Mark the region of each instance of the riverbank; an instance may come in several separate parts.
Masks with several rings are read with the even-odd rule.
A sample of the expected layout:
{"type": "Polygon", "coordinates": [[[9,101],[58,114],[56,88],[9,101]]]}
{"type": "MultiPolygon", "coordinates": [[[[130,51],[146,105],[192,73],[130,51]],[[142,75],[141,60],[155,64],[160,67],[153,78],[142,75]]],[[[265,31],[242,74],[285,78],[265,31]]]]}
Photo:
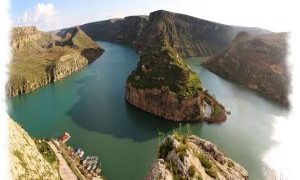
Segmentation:
{"type": "Polygon", "coordinates": [[[60,175],[63,180],[75,179],[84,180],[103,180],[103,178],[101,175],[101,170],[99,167],[97,168],[86,170],[90,167],[85,166],[83,162],[83,158],[77,155],[72,147],[67,145],[66,144],[56,140],[50,140],[52,141],[48,141],[48,143],[56,155],[59,160],[59,171],[60,175]]]}
{"type": "Polygon", "coordinates": [[[9,78],[6,87],[6,92],[7,96],[15,96],[31,92],[51,82],[55,82],[83,68],[98,58],[98,57],[105,51],[89,37],[77,27],[72,28],[65,32],[65,34],[56,34],[48,32],[39,31],[36,27],[18,27],[12,29],[12,38],[11,42],[12,48],[12,59],[9,65],[9,78]]]}
{"type": "MultiPolygon", "coordinates": [[[[68,143],[74,147],[83,147],[86,153],[101,157],[103,173],[107,179],[143,179],[156,157],[158,142],[158,130],[166,134],[172,133],[172,129],[177,129],[178,124],[171,121],[164,121],[157,117],[133,107],[126,102],[124,89],[127,77],[136,66],[139,56],[130,48],[120,45],[101,41],[99,42],[106,51],[100,58],[82,70],[67,77],[56,83],[51,84],[32,93],[8,99],[9,111],[14,120],[23,126],[30,135],[39,138],[50,138],[55,137],[65,131],[69,132],[73,136],[68,143]]],[[[196,135],[215,144],[229,157],[243,166],[249,172],[249,179],[264,179],[264,165],[262,158],[272,145],[272,126],[277,117],[285,117],[286,113],[282,108],[246,89],[242,88],[215,75],[201,66],[198,59],[186,61],[190,67],[201,77],[203,85],[223,103],[231,113],[226,122],[221,124],[190,123],[191,129],[196,135]]],[[[183,123],[183,128],[187,125],[183,123]]]]}
{"type": "Polygon", "coordinates": [[[77,177],[72,170],[62,155],[53,143],[54,142],[50,141],[48,143],[51,148],[55,154],[58,159],[59,163],[59,174],[62,180],[77,180],[77,177]]]}

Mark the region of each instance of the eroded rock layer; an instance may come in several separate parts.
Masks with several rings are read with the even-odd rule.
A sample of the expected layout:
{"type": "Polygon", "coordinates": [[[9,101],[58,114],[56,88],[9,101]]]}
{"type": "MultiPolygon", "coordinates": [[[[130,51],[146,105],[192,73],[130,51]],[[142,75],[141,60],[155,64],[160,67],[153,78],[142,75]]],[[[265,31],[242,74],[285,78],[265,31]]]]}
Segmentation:
{"type": "Polygon", "coordinates": [[[224,107],[205,91],[204,91],[199,78],[189,67],[162,38],[157,41],[163,41],[151,45],[142,55],[137,67],[128,78],[125,91],[126,100],[133,105],[144,110],[169,120],[180,121],[196,121],[221,122],[226,120],[226,116],[224,107]]]}
{"type": "Polygon", "coordinates": [[[168,42],[178,53],[181,57],[198,56],[211,56],[228,46],[237,33],[241,31],[246,31],[252,34],[259,34],[268,32],[269,31],[257,28],[230,26],[205,20],[182,14],[175,13],[162,10],[152,12],[149,16],[130,16],[123,19],[113,19],[85,24],[80,26],[85,33],[94,39],[123,43],[132,47],[138,52],[141,53],[149,44],[153,43],[153,40],[163,32],[168,42]]]}
{"type": "Polygon", "coordinates": [[[150,13],[150,16],[132,16],[121,19],[115,19],[85,24],[80,26],[82,30],[94,39],[104,40],[114,42],[119,42],[131,46],[137,51],[141,58],[136,70],[129,77],[127,83],[125,92],[127,101],[133,105],[144,110],[167,119],[178,121],[199,121],[206,120],[210,122],[220,122],[226,120],[226,115],[224,107],[212,96],[208,94],[200,84],[200,80],[197,76],[185,63],[181,57],[198,56],[211,56],[222,50],[228,46],[236,34],[242,30],[256,34],[264,33],[269,31],[256,28],[246,28],[226,25],[208,21],[186,15],[160,10],[150,13]]]}
{"type": "Polygon", "coordinates": [[[58,167],[46,160],[44,156],[40,152],[37,147],[33,139],[16,123],[10,119],[8,120],[9,130],[9,144],[10,166],[10,179],[39,179],[56,180],[60,179],[58,171],[58,167]]]}
{"type": "Polygon", "coordinates": [[[12,39],[11,43],[12,47],[12,59],[9,68],[9,80],[6,88],[8,96],[14,96],[30,92],[51,82],[56,81],[80,69],[93,61],[103,53],[103,50],[91,39],[77,27],[68,29],[65,33],[57,33],[61,36],[58,36],[53,33],[48,33],[42,32],[33,27],[21,27],[12,29],[12,39]]]}
{"type": "Polygon", "coordinates": [[[215,145],[210,142],[193,135],[191,136],[184,136],[178,133],[175,133],[171,136],[169,136],[160,144],[158,154],[158,159],[154,162],[145,179],[148,180],[154,180],[161,179],[159,180],[188,179],[195,180],[199,179],[208,180],[212,179],[227,180],[243,180],[248,179],[248,172],[240,165],[224,155],[221,151],[219,151],[215,145]]]}
{"type": "Polygon", "coordinates": [[[268,98],[277,102],[287,107],[289,106],[288,98],[289,88],[289,76],[286,64],[287,48],[287,33],[272,33],[256,36],[252,36],[247,33],[243,32],[238,34],[231,45],[225,50],[213,57],[203,64],[206,68],[218,75],[229,80],[243,85],[263,95],[268,98]]]}
{"type": "Polygon", "coordinates": [[[123,19],[113,19],[85,24],[80,26],[85,33],[94,39],[99,40],[104,40],[114,42],[119,42],[133,47],[137,52],[142,53],[142,51],[158,37],[163,33],[171,46],[176,50],[181,57],[198,56],[211,56],[228,46],[237,33],[241,31],[246,31],[252,34],[259,34],[268,32],[269,31],[257,28],[230,26],[205,20],[182,14],[160,10],[152,12],[149,16],[130,16],[123,19]]]}

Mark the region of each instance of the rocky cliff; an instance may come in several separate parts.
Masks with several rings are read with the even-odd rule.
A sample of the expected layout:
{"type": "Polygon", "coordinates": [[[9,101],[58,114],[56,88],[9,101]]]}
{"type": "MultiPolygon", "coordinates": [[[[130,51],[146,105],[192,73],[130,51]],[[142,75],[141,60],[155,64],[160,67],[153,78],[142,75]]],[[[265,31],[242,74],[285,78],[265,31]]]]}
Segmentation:
{"type": "Polygon", "coordinates": [[[10,161],[10,173],[11,179],[39,179],[58,180],[60,179],[57,165],[51,161],[47,160],[41,153],[38,148],[34,140],[16,123],[13,120],[9,119],[9,141],[10,147],[9,145],[10,161]]]}
{"type": "Polygon", "coordinates": [[[248,28],[226,25],[208,21],[186,15],[160,10],[150,13],[150,16],[132,16],[121,19],[115,19],[85,24],[80,27],[84,32],[94,39],[123,43],[132,47],[140,54],[140,61],[137,67],[128,78],[125,92],[127,101],[133,105],[144,110],[164,118],[177,121],[199,121],[220,122],[226,120],[226,115],[224,107],[212,96],[207,93],[201,85],[200,80],[194,72],[183,62],[182,57],[195,56],[209,56],[213,55],[227,47],[238,32],[244,30],[256,34],[266,33],[268,31],[256,28],[248,28]]]}
{"type": "Polygon", "coordinates": [[[272,33],[256,36],[252,36],[245,32],[242,32],[237,35],[232,44],[226,49],[210,59],[205,63],[203,64],[206,68],[222,77],[234,82],[238,83],[263,95],[268,98],[277,102],[287,107],[289,106],[288,98],[289,86],[289,76],[286,64],[287,48],[287,33],[272,33]]]}
{"type": "Polygon", "coordinates": [[[161,179],[159,180],[188,179],[195,180],[199,179],[208,180],[212,179],[227,180],[243,180],[248,179],[248,174],[246,170],[240,165],[224,155],[223,153],[219,151],[215,145],[196,136],[184,136],[178,133],[176,133],[171,136],[169,136],[160,144],[157,157],[158,159],[154,162],[145,179],[148,180],[154,180],[161,179]]]}
{"type": "Polygon", "coordinates": [[[41,32],[34,27],[21,27],[12,29],[12,39],[11,43],[12,49],[12,59],[9,68],[9,80],[6,88],[8,96],[15,96],[20,94],[27,93],[47,84],[58,80],[80,69],[93,61],[103,53],[103,50],[91,39],[77,27],[68,29],[64,33],[60,32],[56,35],[52,33],[41,32]]]}
{"type": "Polygon", "coordinates": [[[228,46],[238,32],[242,31],[246,31],[252,34],[262,34],[270,31],[257,28],[243,27],[226,25],[205,20],[182,14],[175,13],[162,10],[152,12],[149,16],[130,16],[123,19],[114,19],[90,23],[79,26],[85,33],[94,39],[99,40],[103,40],[122,43],[133,47],[137,52],[142,53],[142,51],[158,37],[163,33],[169,43],[178,53],[181,57],[198,56],[211,56],[228,46]]]}
{"type": "Polygon", "coordinates": [[[143,53],[137,67],[128,78],[125,91],[126,100],[133,105],[144,110],[169,120],[180,121],[197,121],[220,122],[226,120],[225,108],[211,96],[203,90],[200,80],[196,74],[190,69],[168,44],[167,42],[158,42],[150,47],[143,53]]]}

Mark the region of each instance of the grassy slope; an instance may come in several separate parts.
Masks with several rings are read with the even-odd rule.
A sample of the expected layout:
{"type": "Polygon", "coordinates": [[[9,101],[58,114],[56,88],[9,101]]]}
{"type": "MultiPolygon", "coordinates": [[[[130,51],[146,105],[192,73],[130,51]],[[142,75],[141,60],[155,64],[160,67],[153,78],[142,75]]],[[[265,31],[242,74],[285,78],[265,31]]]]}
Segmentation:
{"type": "Polygon", "coordinates": [[[93,41],[80,30],[74,34],[70,40],[76,45],[74,46],[67,45],[63,46],[58,46],[54,45],[55,41],[65,41],[68,39],[67,37],[62,39],[57,36],[53,34],[37,31],[30,33],[18,32],[13,30],[12,35],[12,42],[17,41],[27,36],[29,37],[37,35],[40,36],[36,39],[25,42],[20,42],[21,47],[17,48],[13,48],[12,54],[12,58],[11,62],[9,66],[10,72],[10,79],[9,81],[12,86],[19,86],[24,80],[29,81],[33,81],[35,80],[40,81],[46,78],[48,73],[51,66],[56,64],[62,56],[69,54],[75,53],[79,53],[85,48],[98,48],[97,44],[93,41]],[[49,48],[44,47],[51,43],[53,44],[53,46],[49,48]]]}
{"type": "Polygon", "coordinates": [[[140,88],[155,88],[169,90],[172,92],[182,96],[192,96],[196,94],[200,90],[202,90],[199,78],[197,76],[194,72],[192,72],[188,65],[183,62],[181,58],[177,57],[177,55],[173,49],[165,43],[159,44],[150,48],[144,52],[138,65],[135,71],[134,70],[127,80],[134,86],[140,88]]]}

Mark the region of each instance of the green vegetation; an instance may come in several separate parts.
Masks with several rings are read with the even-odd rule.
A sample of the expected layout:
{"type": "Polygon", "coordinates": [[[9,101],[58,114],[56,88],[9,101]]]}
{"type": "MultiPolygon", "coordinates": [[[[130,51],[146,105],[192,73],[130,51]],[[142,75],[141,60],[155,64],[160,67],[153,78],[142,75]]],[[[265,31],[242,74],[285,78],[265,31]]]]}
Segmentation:
{"type": "Polygon", "coordinates": [[[168,90],[178,95],[183,97],[196,95],[202,89],[200,81],[198,77],[181,58],[178,57],[176,52],[169,46],[163,42],[159,42],[156,44],[154,44],[145,51],[141,57],[140,61],[135,71],[128,77],[128,81],[134,86],[138,88],[156,88],[164,90],[168,90]]]}
{"type": "Polygon", "coordinates": [[[51,148],[46,140],[38,139],[34,139],[34,143],[35,142],[37,148],[44,158],[44,159],[50,163],[53,167],[57,168],[58,166],[58,160],[55,154],[51,148]]]}
{"type": "Polygon", "coordinates": [[[71,40],[79,49],[83,49],[89,47],[97,47],[97,44],[80,29],[81,28],[75,27],[70,29],[70,33],[69,31],[64,38],[65,41],[67,41],[71,40]]]}
{"type": "MultiPolygon", "coordinates": [[[[179,128],[175,130],[173,130],[172,136],[180,143],[176,150],[176,151],[179,155],[181,161],[183,161],[184,157],[186,154],[187,146],[186,142],[187,138],[191,133],[190,127],[188,124],[184,130],[181,125],[182,124],[179,124],[179,128]]],[[[173,149],[173,145],[169,138],[166,138],[166,140],[161,142],[160,143],[159,149],[158,152],[158,158],[160,158],[165,159],[169,152],[173,149]]],[[[159,136],[161,140],[162,139],[164,135],[162,132],[159,132],[159,136]]]]}
{"type": "Polygon", "coordinates": [[[167,141],[162,142],[159,147],[158,155],[158,159],[159,158],[165,159],[169,152],[173,149],[173,145],[171,141],[168,139],[165,140],[167,141]]]}
{"type": "Polygon", "coordinates": [[[201,163],[201,165],[205,168],[205,172],[210,176],[214,178],[217,178],[218,176],[218,174],[215,168],[210,160],[204,155],[200,153],[195,153],[194,155],[198,158],[201,163]]]}
{"type": "Polygon", "coordinates": [[[187,145],[182,143],[180,144],[179,144],[176,150],[176,151],[179,155],[180,160],[183,162],[184,158],[184,157],[187,153],[187,145]]]}
{"type": "Polygon", "coordinates": [[[41,32],[34,28],[14,28],[12,32],[12,59],[9,65],[9,79],[8,88],[15,90],[14,95],[18,95],[15,93],[21,93],[17,90],[24,91],[27,86],[27,92],[30,87],[34,89],[38,87],[48,83],[53,77],[53,70],[55,66],[58,62],[61,62],[60,58],[66,55],[74,54],[76,53],[81,54],[87,48],[99,48],[96,43],[92,40],[80,30],[74,30],[73,35],[70,37],[61,38],[53,34],[49,33],[41,32]]]}
{"type": "Polygon", "coordinates": [[[212,106],[212,112],[211,116],[213,117],[217,117],[221,114],[219,113],[222,113],[222,110],[220,106],[218,105],[214,105],[216,106],[212,106]]]}
{"type": "Polygon", "coordinates": [[[172,174],[174,180],[179,180],[186,179],[186,178],[182,176],[180,170],[179,172],[178,167],[171,162],[166,162],[166,168],[169,169],[172,174]]]}
{"type": "Polygon", "coordinates": [[[215,169],[213,168],[209,168],[211,169],[205,169],[206,174],[207,174],[213,178],[217,178],[218,176],[218,175],[215,169]]]}
{"type": "Polygon", "coordinates": [[[25,169],[26,173],[28,170],[26,162],[24,160],[23,155],[20,151],[16,150],[12,153],[19,159],[21,166],[25,169]]]}
{"type": "Polygon", "coordinates": [[[201,163],[203,167],[208,168],[206,169],[212,168],[212,164],[209,159],[207,159],[204,155],[199,153],[195,153],[195,155],[199,160],[201,163]]]}
{"type": "Polygon", "coordinates": [[[192,177],[196,174],[195,173],[196,170],[194,165],[191,165],[188,170],[189,176],[192,177]]]}

